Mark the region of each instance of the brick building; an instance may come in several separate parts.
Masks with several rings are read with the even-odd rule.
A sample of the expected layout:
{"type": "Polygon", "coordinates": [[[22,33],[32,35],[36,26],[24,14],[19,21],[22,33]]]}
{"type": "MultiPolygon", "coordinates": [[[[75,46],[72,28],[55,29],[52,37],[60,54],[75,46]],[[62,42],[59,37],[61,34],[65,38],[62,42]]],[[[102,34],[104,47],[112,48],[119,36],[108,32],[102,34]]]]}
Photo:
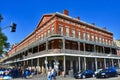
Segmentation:
{"type": "Polygon", "coordinates": [[[115,40],[115,44],[119,47],[117,50],[117,55],[119,55],[120,57],[120,40],[115,40]]]}
{"type": "Polygon", "coordinates": [[[57,12],[53,14],[47,14],[43,15],[38,25],[34,31],[22,41],[18,44],[13,46],[11,50],[8,52],[9,56],[8,58],[4,60],[5,65],[6,64],[15,66],[36,67],[40,69],[40,72],[44,73],[48,68],[50,68],[54,67],[59,73],[60,74],[69,74],[70,69],[74,72],[89,69],[95,70],[99,68],[103,68],[115,66],[120,68],[120,58],[117,54],[117,46],[114,45],[113,38],[113,33],[104,29],[99,28],[94,25],[96,24],[90,24],[83,21],[78,17],[77,18],[73,18],[69,16],[69,11],[65,10],[64,9],[63,14],[57,12]]]}

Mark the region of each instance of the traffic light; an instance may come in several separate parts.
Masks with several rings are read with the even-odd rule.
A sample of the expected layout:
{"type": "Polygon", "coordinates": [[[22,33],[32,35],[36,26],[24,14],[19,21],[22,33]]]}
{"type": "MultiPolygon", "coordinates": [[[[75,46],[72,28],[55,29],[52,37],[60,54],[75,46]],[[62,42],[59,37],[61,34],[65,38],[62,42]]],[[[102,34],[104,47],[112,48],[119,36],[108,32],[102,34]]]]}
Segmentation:
{"type": "Polygon", "coordinates": [[[14,23],[12,23],[10,27],[11,27],[11,32],[16,32],[16,24],[14,23]]]}

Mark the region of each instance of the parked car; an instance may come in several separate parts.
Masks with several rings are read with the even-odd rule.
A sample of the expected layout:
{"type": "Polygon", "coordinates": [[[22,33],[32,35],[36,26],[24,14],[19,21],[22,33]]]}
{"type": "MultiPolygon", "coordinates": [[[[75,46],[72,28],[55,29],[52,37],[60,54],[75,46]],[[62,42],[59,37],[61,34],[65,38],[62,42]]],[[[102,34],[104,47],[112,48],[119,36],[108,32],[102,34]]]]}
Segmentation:
{"type": "Polygon", "coordinates": [[[117,69],[118,74],[120,75],[120,69],[117,69]]]}
{"type": "Polygon", "coordinates": [[[115,77],[116,76],[117,78],[118,75],[117,70],[114,68],[107,68],[109,69],[104,69],[98,73],[96,74],[96,78],[102,78],[115,77]]]}
{"type": "Polygon", "coordinates": [[[84,71],[76,73],[75,75],[74,73],[74,77],[77,79],[82,78],[80,79],[84,78],[88,78],[96,76],[95,75],[93,70],[84,70],[84,71]]]}
{"type": "Polygon", "coordinates": [[[96,75],[101,71],[104,69],[98,69],[95,71],[95,75],[96,75]]]}

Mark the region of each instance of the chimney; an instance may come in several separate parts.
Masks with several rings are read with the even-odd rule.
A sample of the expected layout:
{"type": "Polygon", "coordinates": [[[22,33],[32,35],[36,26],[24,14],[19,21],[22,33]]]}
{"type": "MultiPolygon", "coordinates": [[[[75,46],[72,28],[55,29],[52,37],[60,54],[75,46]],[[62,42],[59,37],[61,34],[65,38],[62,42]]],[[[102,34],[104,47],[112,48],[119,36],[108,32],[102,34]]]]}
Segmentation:
{"type": "Polygon", "coordinates": [[[91,24],[95,26],[95,23],[91,23],[91,24]]]}
{"type": "Polygon", "coordinates": [[[69,15],[69,11],[67,10],[63,10],[63,14],[68,15],[69,15]]]}
{"type": "Polygon", "coordinates": [[[80,19],[79,15],[78,17],[76,17],[77,20],[81,20],[80,19]]]}

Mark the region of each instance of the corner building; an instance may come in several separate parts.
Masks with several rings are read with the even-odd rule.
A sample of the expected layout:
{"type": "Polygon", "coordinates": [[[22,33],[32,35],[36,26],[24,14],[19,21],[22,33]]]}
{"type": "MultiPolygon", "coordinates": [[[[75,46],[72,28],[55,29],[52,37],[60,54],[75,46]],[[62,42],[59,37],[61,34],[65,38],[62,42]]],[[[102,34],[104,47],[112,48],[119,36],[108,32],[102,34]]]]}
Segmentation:
{"type": "Polygon", "coordinates": [[[59,74],[60,75],[65,75],[69,74],[70,70],[72,70],[74,74],[75,72],[84,70],[89,69],[95,70],[100,68],[115,67],[113,66],[118,67],[120,68],[120,58],[117,54],[117,49],[118,47],[114,45],[113,38],[113,33],[104,29],[99,28],[94,25],[96,24],[91,24],[81,21],[79,17],[75,18],[69,17],[69,13],[66,9],[65,11],[64,9],[63,14],[57,12],[53,14],[47,14],[43,15],[38,25],[35,30],[22,41],[18,44],[13,46],[11,50],[8,52],[9,56],[9,57],[4,60],[4,63],[12,66],[23,67],[21,66],[28,67],[33,67],[38,68],[39,72],[44,73],[50,68],[55,68],[59,74]]]}

